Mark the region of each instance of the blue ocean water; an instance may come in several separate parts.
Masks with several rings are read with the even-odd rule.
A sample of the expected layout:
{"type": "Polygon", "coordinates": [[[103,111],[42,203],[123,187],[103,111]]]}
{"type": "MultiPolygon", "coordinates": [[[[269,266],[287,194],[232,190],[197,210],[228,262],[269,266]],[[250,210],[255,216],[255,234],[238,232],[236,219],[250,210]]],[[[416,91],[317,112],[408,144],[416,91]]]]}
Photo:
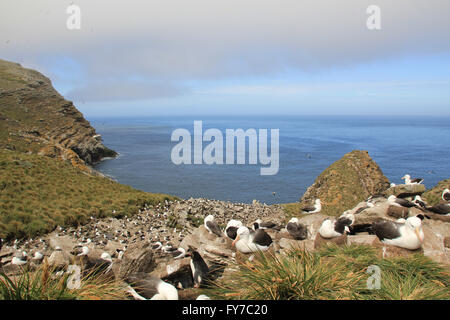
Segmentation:
{"type": "Polygon", "coordinates": [[[104,144],[121,154],[118,158],[104,161],[96,165],[96,169],[120,182],[144,191],[167,193],[183,198],[198,197],[248,203],[255,199],[268,204],[294,202],[298,200],[321,172],[346,153],[356,149],[367,150],[391,181],[398,184],[402,182],[401,177],[408,173],[413,177],[423,177],[427,187],[432,187],[442,180],[450,177],[450,149],[448,145],[450,133],[450,122],[448,118],[364,117],[314,117],[310,116],[232,117],[169,117],[130,118],[92,118],[88,119],[102,136],[104,144]],[[280,165],[278,174],[270,176],[260,176],[261,164],[253,165],[176,165],[171,162],[171,150],[177,143],[171,141],[172,130],[183,128],[193,132],[194,120],[203,120],[203,131],[209,128],[220,129],[225,137],[225,129],[279,129],[280,165]]]}

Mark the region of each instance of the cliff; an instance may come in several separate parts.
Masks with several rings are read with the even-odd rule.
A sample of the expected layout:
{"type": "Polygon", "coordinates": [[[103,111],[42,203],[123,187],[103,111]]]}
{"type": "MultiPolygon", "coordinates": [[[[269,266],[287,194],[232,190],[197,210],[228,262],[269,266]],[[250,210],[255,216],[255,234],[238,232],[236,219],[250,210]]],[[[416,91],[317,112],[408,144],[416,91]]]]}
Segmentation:
{"type": "Polygon", "coordinates": [[[350,209],[360,202],[366,199],[371,195],[381,193],[390,187],[389,181],[384,175],[381,169],[369,155],[367,151],[362,151],[356,150],[347,154],[342,158],[334,163],[318,176],[314,184],[308,188],[301,200],[302,204],[312,204],[316,198],[321,199],[322,205],[322,213],[335,216],[341,214],[346,210],[350,209]]]}
{"type": "Polygon", "coordinates": [[[104,157],[116,156],[116,152],[105,147],[102,143],[100,136],[96,134],[95,130],[83,116],[74,106],[72,102],[66,100],[54,89],[50,80],[37,71],[24,68],[17,64],[0,59],[0,149],[16,150],[22,152],[29,152],[52,157],[59,157],[81,167],[84,163],[89,165],[99,161],[104,157]]]}

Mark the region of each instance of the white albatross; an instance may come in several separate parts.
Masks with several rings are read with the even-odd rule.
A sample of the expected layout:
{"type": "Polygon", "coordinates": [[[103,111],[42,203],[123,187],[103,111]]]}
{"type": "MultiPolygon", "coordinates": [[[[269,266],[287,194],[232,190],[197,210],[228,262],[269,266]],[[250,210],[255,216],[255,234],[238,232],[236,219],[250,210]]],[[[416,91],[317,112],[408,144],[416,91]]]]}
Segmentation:
{"type": "Polygon", "coordinates": [[[237,230],[237,235],[235,240],[233,241],[232,246],[235,246],[237,250],[243,253],[250,253],[260,251],[264,251],[268,250],[273,241],[271,238],[264,230],[260,229],[251,232],[247,227],[243,226],[237,230]]]}
{"type": "Polygon", "coordinates": [[[384,220],[372,223],[372,228],[376,235],[383,243],[411,250],[415,250],[421,247],[424,241],[424,234],[421,226],[422,220],[417,217],[411,217],[402,223],[384,220]]]}

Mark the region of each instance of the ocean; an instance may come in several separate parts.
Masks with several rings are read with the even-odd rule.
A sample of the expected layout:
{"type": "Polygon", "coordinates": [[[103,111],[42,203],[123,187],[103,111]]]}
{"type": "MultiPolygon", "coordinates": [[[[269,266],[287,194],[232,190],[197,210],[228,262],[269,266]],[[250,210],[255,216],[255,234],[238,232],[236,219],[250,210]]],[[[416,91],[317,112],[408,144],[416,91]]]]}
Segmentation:
{"type": "MultiPolygon", "coordinates": [[[[266,204],[296,202],[322,171],[345,154],[355,149],[367,150],[391,182],[398,184],[402,183],[401,177],[408,173],[413,177],[421,177],[428,188],[432,187],[442,180],[450,177],[450,151],[448,147],[450,132],[450,118],[367,117],[321,116],[264,116],[233,117],[229,116],[191,117],[166,117],[159,116],[135,118],[87,118],[102,137],[104,144],[120,154],[116,159],[105,160],[95,166],[96,169],[121,183],[149,192],[166,193],[184,198],[197,197],[247,203],[255,199],[266,204]],[[225,137],[225,129],[234,129],[279,129],[279,172],[275,175],[260,175],[261,164],[248,164],[230,165],[185,164],[175,165],[171,160],[172,149],[178,142],[170,142],[173,130],[183,128],[193,132],[194,120],[202,120],[203,131],[209,128],[219,129],[225,137]]],[[[204,142],[203,147],[210,143],[204,142]]]]}

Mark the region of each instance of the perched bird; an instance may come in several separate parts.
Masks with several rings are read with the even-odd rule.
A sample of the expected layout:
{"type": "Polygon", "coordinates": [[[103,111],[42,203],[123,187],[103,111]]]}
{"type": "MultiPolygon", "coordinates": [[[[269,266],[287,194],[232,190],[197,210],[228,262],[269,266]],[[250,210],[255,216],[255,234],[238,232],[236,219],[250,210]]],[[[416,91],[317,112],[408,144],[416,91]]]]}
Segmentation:
{"type": "Polygon", "coordinates": [[[207,230],[212,234],[214,234],[221,238],[222,234],[222,233],[218,225],[214,220],[214,216],[212,215],[208,215],[204,220],[204,225],[207,230]]]}
{"type": "Polygon", "coordinates": [[[361,207],[358,209],[357,210],[354,214],[358,214],[366,210],[367,209],[372,208],[376,205],[372,204],[374,203],[368,202],[367,201],[366,206],[361,207]]]}
{"type": "Polygon", "coordinates": [[[152,245],[152,249],[156,251],[161,249],[163,247],[162,243],[158,241],[158,242],[153,243],[152,245]]]}
{"type": "Polygon", "coordinates": [[[404,207],[408,208],[415,207],[419,208],[416,204],[405,199],[399,198],[398,199],[395,195],[391,195],[388,199],[389,204],[400,207],[404,207]]]}
{"type": "Polygon", "coordinates": [[[32,260],[39,261],[43,260],[44,256],[43,254],[38,251],[37,250],[34,254],[33,258],[32,259],[32,260]]]}
{"type": "Polygon", "coordinates": [[[175,248],[171,247],[169,251],[168,249],[166,253],[170,254],[174,259],[180,259],[184,257],[185,257],[186,253],[185,249],[180,247],[179,248],[175,248]]]}
{"type": "Polygon", "coordinates": [[[20,253],[15,255],[12,259],[11,264],[20,266],[25,265],[28,261],[28,256],[26,252],[24,251],[23,251],[20,253]]]}
{"type": "Polygon", "coordinates": [[[286,228],[290,235],[296,240],[303,240],[307,238],[307,227],[300,223],[299,222],[298,218],[293,217],[295,218],[291,218],[286,226],[286,228]]]}
{"type": "Polygon", "coordinates": [[[198,296],[196,300],[211,300],[211,298],[206,295],[202,294],[198,296]]]}
{"type": "Polygon", "coordinates": [[[411,179],[411,176],[408,174],[405,175],[405,176],[400,179],[405,180],[405,184],[419,184],[423,183],[424,179],[420,178],[417,178],[411,179]]]}
{"type": "Polygon", "coordinates": [[[328,239],[341,236],[347,233],[351,233],[351,227],[355,220],[354,215],[349,213],[345,213],[336,220],[332,221],[334,220],[328,219],[324,220],[319,230],[319,234],[324,238],[328,239]]]}
{"type": "Polygon", "coordinates": [[[274,222],[269,221],[265,222],[264,223],[261,219],[257,219],[254,223],[253,225],[255,230],[258,229],[270,229],[281,230],[281,227],[279,226],[274,222]]]}
{"type": "Polygon", "coordinates": [[[188,252],[189,255],[191,256],[190,263],[191,270],[194,282],[194,287],[199,288],[202,283],[205,279],[207,279],[209,272],[209,268],[208,266],[201,256],[193,247],[189,247],[188,252]]]}
{"type": "Polygon", "coordinates": [[[112,266],[112,259],[110,255],[106,252],[102,253],[100,258],[96,258],[89,256],[90,251],[88,246],[82,247],[82,252],[77,255],[78,259],[81,259],[83,266],[83,273],[86,275],[108,274],[111,270],[112,266]]]}
{"type": "Polygon", "coordinates": [[[315,202],[315,204],[311,206],[303,207],[302,210],[303,213],[309,213],[307,214],[317,213],[321,211],[321,207],[322,208],[320,199],[316,199],[315,202]]]}
{"type": "Polygon", "coordinates": [[[237,235],[237,229],[242,226],[243,226],[242,222],[238,220],[233,220],[233,219],[228,222],[226,227],[225,229],[225,233],[229,239],[230,238],[231,240],[235,240],[235,239],[237,235]]]}
{"type": "Polygon", "coordinates": [[[418,206],[420,206],[422,208],[426,209],[426,204],[423,200],[418,194],[414,199],[413,202],[414,203],[418,206]]]}
{"type": "Polygon", "coordinates": [[[375,222],[372,224],[372,228],[376,236],[384,243],[411,250],[415,250],[421,247],[424,240],[424,234],[421,225],[422,220],[417,217],[409,217],[406,221],[402,223],[384,220],[382,221],[375,222]]]}
{"type": "Polygon", "coordinates": [[[449,202],[450,200],[450,191],[449,189],[445,189],[442,194],[442,199],[445,201],[449,202]]]}
{"type": "Polygon", "coordinates": [[[247,227],[243,226],[237,230],[237,235],[235,239],[232,244],[232,246],[235,246],[237,250],[243,253],[248,253],[260,251],[264,251],[268,250],[273,241],[271,237],[262,229],[258,229],[255,231],[250,231],[247,227]]]}
{"type": "Polygon", "coordinates": [[[427,207],[427,210],[437,214],[444,215],[449,215],[450,213],[450,203],[442,203],[431,207],[427,207]]]}
{"type": "Polygon", "coordinates": [[[176,288],[172,285],[158,278],[154,277],[142,272],[137,272],[139,273],[134,273],[126,277],[125,282],[129,284],[127,293],[128,292],[137,300],[178,300],[178,292],[176,288]]]}

